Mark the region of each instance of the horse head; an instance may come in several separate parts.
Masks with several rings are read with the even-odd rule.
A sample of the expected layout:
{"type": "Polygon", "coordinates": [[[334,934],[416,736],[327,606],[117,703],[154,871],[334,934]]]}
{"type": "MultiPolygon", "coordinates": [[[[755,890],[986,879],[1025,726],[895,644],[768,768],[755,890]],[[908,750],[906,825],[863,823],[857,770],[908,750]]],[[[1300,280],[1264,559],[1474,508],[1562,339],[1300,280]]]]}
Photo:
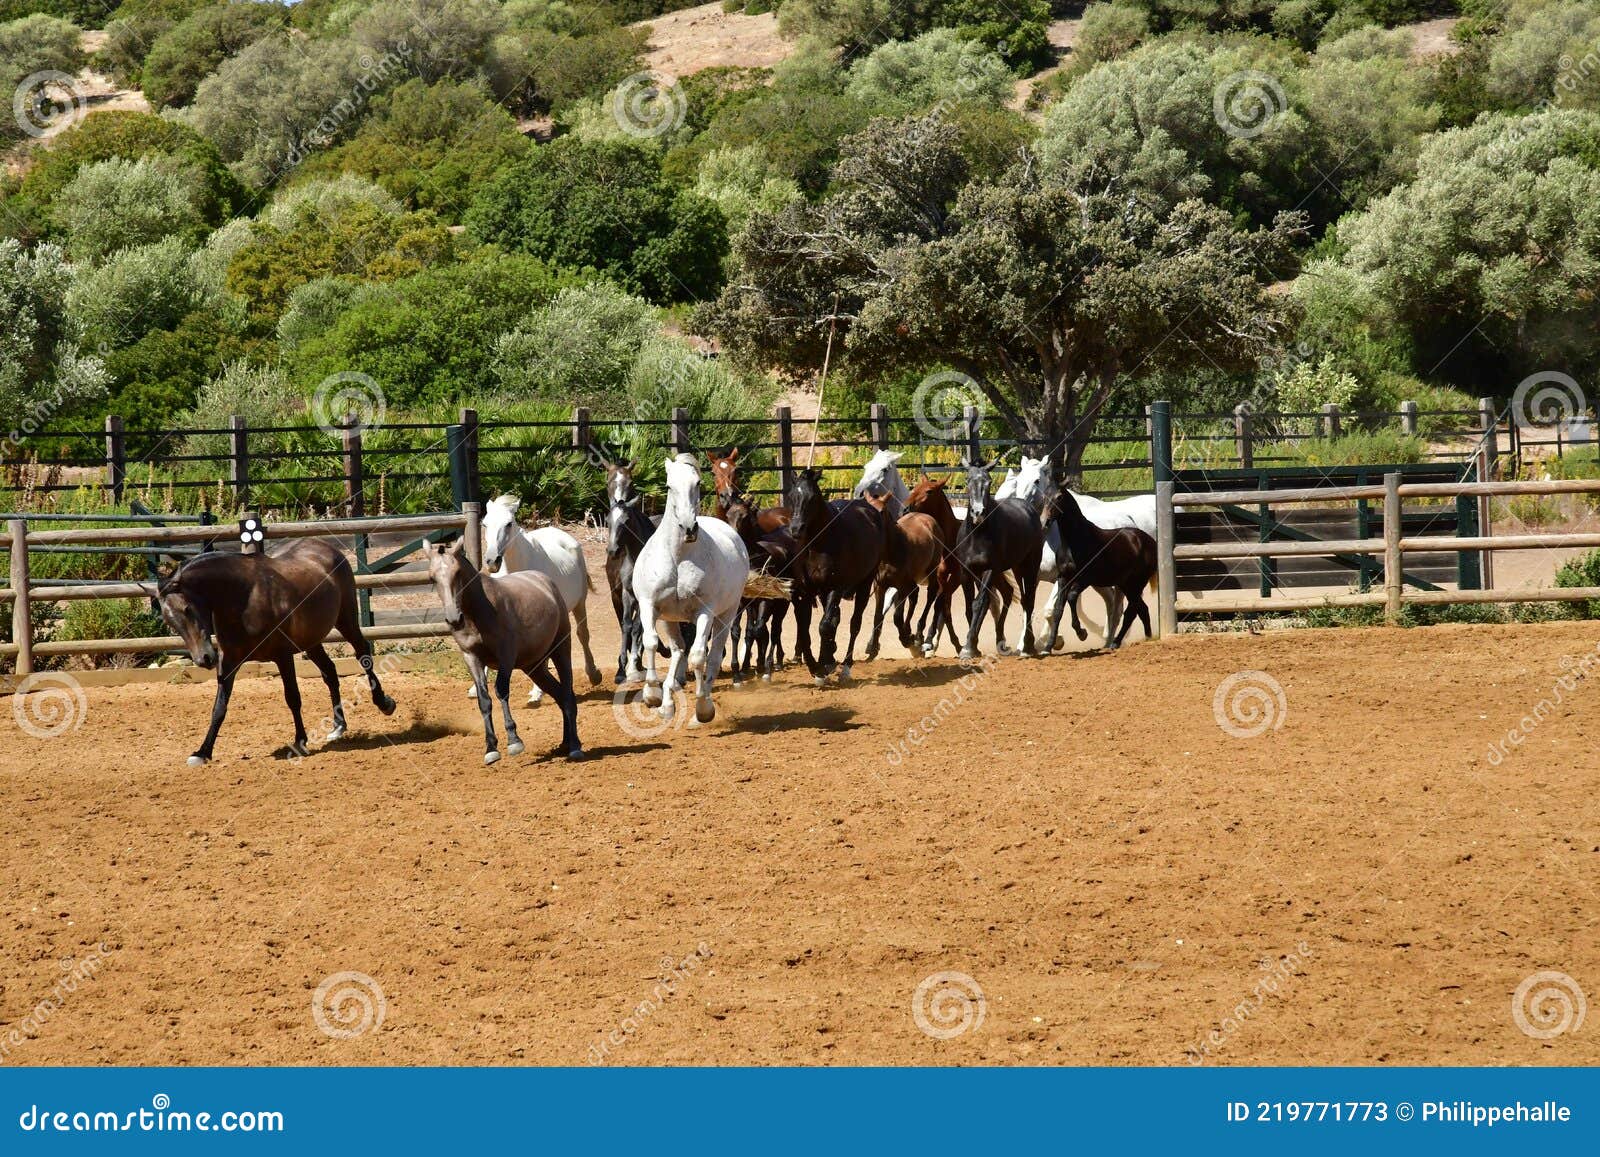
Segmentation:
{"type": "Polygon", "coordinates": [[[465,556],[465,540],[458,538],[454,542],[431,544],[427,550],[428,573],[443,606],[445,622],[453,631],[464,625],[463,595],[474,574],[472,566],[465,556]]]}
{"type": "Polygon", "coordinates": [[[979,464],[964,462],[966,474],[966,495],[968,514],[966,522],[969,528],[975,527],[985,519],[993,508],[992,484],[989,472],[993,464],[979,464]]]}
{"type": "Polygon", "coordinates": [[[791,511],[790,533],[797,542],[804,542],[817,533],[826,525],[829,513],[828,502],[822,490],[823,476],[821,469],[808,466],[797,473],[790,493],[788,505],[791,511]]]}
{"type": "Polygon", "coordinates": [[[506,493],[496,498],[486,506],[482,521],[485,566],[491,570],[497,570],[515,538],[521,532],[515,517],[520,507],[520,497],[506,493]]]}
{"type": "Polygon", "coordinates": [[[634,486],[634,466],[632,462],[607,465],[608,527],[607,552],[611,555],[617,555],[626,549],[626,531],[635,511],[641,506],[643,495],[634,486]]]}
{"type": "Polygon", "coordinates": [[[739,497],[740,493],[737,478],[737,465],[740,453],[738,447],[732,447],[725,456],[707,455],[712,472],[715,493],[725,503],[731,503],[739,497]]]}
{"type": "Polygon", "coordinates": [[[186,582],[185,567],[180,567],[178,571],[159,582],[157,590],[158,602],[162,618],[180,637],[193,662],[203,669],[216,668],[218,661],[218,652],[213,640],[213,620],[210,603],[192,582],[186,582]]]}
{"type": "Polygon", "coordinates": [[[854,497],[861,498],[879,491],[893,498],[903,505],[907,499],[908,493],[895,464],[904,456],[899,451],[879,450],[863,469],[863,474],[854,491],[854,497]]]}
{"type": "Polygon", "coordinates": [[[676,522],[683,529],[683,541],[687,543],[697,542],[699,534],[698,520],[701,498],[701,476],[694,455],[681,454],[666,463],[667,489],[666,507],[663,516],[663,526],[670,520],[676,522]]]}

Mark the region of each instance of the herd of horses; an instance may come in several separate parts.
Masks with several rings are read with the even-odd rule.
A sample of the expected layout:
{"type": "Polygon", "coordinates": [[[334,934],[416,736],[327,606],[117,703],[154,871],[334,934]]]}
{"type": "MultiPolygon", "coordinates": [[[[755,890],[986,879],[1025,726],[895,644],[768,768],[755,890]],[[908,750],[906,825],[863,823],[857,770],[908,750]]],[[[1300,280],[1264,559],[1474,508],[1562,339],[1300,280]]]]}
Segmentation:
{"type": "MultiPolygon", "coordinates": [[[[607,465],[607,581],[621,636],[615,679],[619,686],[642,682],[642,701],[670,720],[678,709],[673,696],[694,678],[692,727],[714,720],[713,683],[725,664],[735,684],[754,673],[767,680],[784,664],[783,625],[793,611],[797,655],[817,682],[851,678],[866,609],[874,608],[864,658],[876,658],[888,614],[905,648],[932,657],[944,635],[965,661],[977,657],[980,626],[990,617],[1001,654],[1044,655],[1061,646],[1060,618],[1068,608],[1077,638],[1088,638],[1077,611],[1080,593],[1094,587],[1106,602],[1106,647],[1119,647],[1136,618],[1152,633],[1144,591],[1156,579],[1155,509],[1152,495],[1106,503],[1057,485],[1048,459],[1026,457],[994,488],[995,463],[964,462],[965,508],[950,503],[944,478],[923,477],[908,489],[891,450],[874,455],[850,496],[829,497],[820,468],[797,471],[781,505],[759,509],[739,483],[739,450],[709,456],[714,488],[713,515],[702,514],[702,471],[696,457],[682,453],[666,463],[660,515],[649,516],[633,463],[607,465]],[[1042,641],[1034,635],[1036,600],[1041,582],[1053,583],[1042,641]],[[1013,600],[1020,601],[1023,627],[1015,649],[1006,644],[1005,624],[1013,600]],[[958,639],[951,606],[958,587],[965,596],[966,638],[958,639]],[[853,605],[842,663],[837,638],[845,601],[853,605]],[[812,617],[821,608],[813,651],[812,617]]],[[[485,764],[500,761],[493,706],[500,703],[510,756],[524,751],[508,698],[513,670],[532,678],[531,704],[548,694],[563,715],[561,753],[581,759],[571,643],[577,637],[591,685],[602,680],[590,646],[586,601],[592,586],[579,542],[558,527],[521,528],[516,496],[500,496],[484,508],[481,569],[464,539],[427,546],[427,568],[448,628],[468,667],[485,730],[485,764]]],[[[345,554],[324,540],[299,540],[262,554],[205,553],[187,562],[157,586],[160,611],[196,664],[218,674],[211,725],[189,764],[209,762],[240,665],[252,660],[276,663],[294,724],[293,752],[308,749],[294,660],[305,654],[323,676],[333,703],[331,743],[347,730],[337,675],[323,644],[334,629],[352,646],[380,712],[393,713],[359,622],[354,576],[345,554]]]]}

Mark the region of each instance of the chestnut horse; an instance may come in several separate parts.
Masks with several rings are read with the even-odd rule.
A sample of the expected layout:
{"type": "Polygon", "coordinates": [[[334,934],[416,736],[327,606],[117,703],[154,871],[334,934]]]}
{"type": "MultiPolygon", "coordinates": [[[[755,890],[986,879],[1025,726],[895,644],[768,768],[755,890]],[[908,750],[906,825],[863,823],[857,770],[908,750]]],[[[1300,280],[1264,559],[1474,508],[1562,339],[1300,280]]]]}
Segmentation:
{"type": "MultiPolygon", "coordinates": [[[[737,478],[737,466],[741,451],[734,446],[724,455],[708,454],[715,490],[714,514],[720,519],[727,521],[728,506],[743,494],[737,478]]],[[[761,533],[767,534],[787,526],[791,518],[791,511],[782,505],[755,511],[761,533]]]]}
{"type": "Polygon", "coordinates": [[[193,558],[157,585],[161,616],[180,637],[196,666],[217,671],[217,689],[209,730],[188,763],[196,767],[209,761],[229,704],[235,676],[243,663],[254,660],[276,663],[294,725],[293,752],[305,755],[307,744],[294,662],[295,654],[304,653],[318,669],[331,695],[333,727],[327,743],[344,737],[346,726],[336,667],[322,644],[335,628],[354,651],[365,674],[374,703],[385,716],[394,713],[396,703],[383,692],[374,664],[372,648],[361,631],[353,572],[344,554],[324,540],[304,539],[290,542],[268,554],[205,553],[193,558]]]}
{"type": "Polygon", "coordinates": [[[888,506],[897,499],[888,490],[870,490],[863,497],[885,517],[887,534],[885,552],[876,576],[873,626],[864,656],[870,660],[879,654],[881,633],[886,609],[886,593],[892,590],[887,603],[893,611],[900,642],[909,650],[915,645],[910,628],[922,584],[930,580],[945,558],[946,544],[938,522],[930,514],[909,512],[893,520],[888,506]]]}
{"type": "MultiPolygon", "coordinates": [[[[783,666],[784,658],[781,635],[790,600],[779,598],[755,598],[744,600],[745,644],[742,656],[739,649],[740,627],[737,619],[732,629],[733,645],[730,655],[733,681],[739,684],[750,669],[753,651],[762,681],[769,681],[775,668],[783,666]]],[[[794,541],[785,528],[764,534],[760,531],[756,512],[743,495],[737,495],[729,502],[726,520],[747,546],[752,574],[758,571],[780,576],[785,573],[794,554],[794,541]]]]}

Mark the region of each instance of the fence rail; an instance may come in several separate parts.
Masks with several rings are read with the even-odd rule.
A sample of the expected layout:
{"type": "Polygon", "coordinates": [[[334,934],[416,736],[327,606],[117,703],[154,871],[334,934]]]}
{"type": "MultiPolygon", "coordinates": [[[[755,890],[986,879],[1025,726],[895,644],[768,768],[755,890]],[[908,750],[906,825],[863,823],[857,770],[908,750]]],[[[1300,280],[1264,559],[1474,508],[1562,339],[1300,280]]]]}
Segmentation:
{"type": "Polygon", "coordinates": [[[1600,533],[1584,533],[1454,536],[1405,535],[1402,504],[1405,499],[1450,497],[1486,499],[1509,495],[1600,494],[1600,479],[1531,481],[1426,482],[1404,483],[1400,473],[1387,473],[1382,486],[1357,486],[1288,490],[1177,492],[1174,481],[1160,481],[1156,487],[1157,509],[1159,634],[1169,635],[1177,632],[1180,615],[1296,610],[1329,607],[1383,607],[1388,621],[1397,622],[1405,605],[1555,602],[1600,600],[1600,587],[1434,590],[1408,589],[1403,568],[1405,554],[1600,547],[1600,533]],[[1177,563],[1182,560],[1218,560],[1249,557],[1267,558],[1333,554],[1382,556],[1383,590],[1280,597],[1209,597],[1178,601],[1177,563]],[[1176,512],[1181,509],[1246,505],[1269,507],[1307,503],[1352,502],[1377,499],[1383,500],[1382,536],[1340,540],[1197,543],[1180,544],[1176,540],[1176,512]]]}

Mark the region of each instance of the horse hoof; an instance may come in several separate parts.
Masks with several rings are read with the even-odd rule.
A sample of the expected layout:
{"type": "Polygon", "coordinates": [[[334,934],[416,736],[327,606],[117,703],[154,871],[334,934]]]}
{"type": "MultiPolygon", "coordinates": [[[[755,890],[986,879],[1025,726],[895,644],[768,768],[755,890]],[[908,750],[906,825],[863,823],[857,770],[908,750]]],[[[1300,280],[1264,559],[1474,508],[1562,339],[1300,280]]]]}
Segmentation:
{"type": "Polygon", "coordinates": [[[209,761],[207,757],[196,754],[188,757],[187,761],[187,765],[191,767],[198,767],[206,765],[209,761]]]}
{"type": "Polygon", "coordinates": [[[648,707],[656,707],[661,705],[663,697],[660,685],[646,684],[641,694],[641,702],[648,707]]]}
{"type": "Polygon", "coordinates": [[[772,679],[772,675],[769,673],[765,673],[760,676],[762,682],[770,683],[772,679]]]}
{"type": "Polygon", "coordinates": [[[977,656],[975,652],[970,648],[962,647],[958,653],[958,659],[965,661],[969,661],[974,660],[977,656]]]}
{"type": "Polygon", "coordinates": [[[374,700],[375,705],[383,715],[387,716],[392,715],[395,711],[397,706],[396,702],[392,697],[384,696],[383,698],[374,700]]]}
{"type": "Polygon", "coordinates": [[[840,667],[839,672],[839,677],[841,681],[846,681],[852,679],[852,667],[849,663],[840,667]]]}
{"type": "Polygon", "coordinates": [[[575,746],[567,751],[566,758],[570,761],[579,761],[585,759],[585,753],[581,746],[575,746]]]}
{"type": "Polygon", "coordinates": [[[347,733],[346,728],[342,727],[338,727],[329,732],[325,739],[325,743],[330,743],[338,741],[344,738],[347,733]]]}
{"type": "Polygon", "coordinates": [[[1064,650],[1065,642],[1064,638],[1058,637],[1053,639],[1049,645],[1049,650],[1054,651],[1064,650]]]}
{"type": "Polygon", "coordinates": [[[814,675],[813,677],[814,685],[818,687],[822,687],[826,685],[826,677],[819,675],[814,675]]]}
{"type": "Polygon", "coordinates": [[[524,744],[519,740],[513,740],[507,745],[506,754],[513,757],[522,754],[525,749],[524,744]]]}
{"type": "Polygon", "coordinates": [[[485,766],[492,766],[501,759],[501,755],[499,751],[487,751],[484,757],[484,762],[485,766]]]}
{"type": "Polygon", "coordinates": [[[696,701],[694,719],[696,723],[709,723],[715,719],[716,711],[713,700],[708,699],[696,701]]]}
{"type": "Polygon", "coordinates": [[[1088,634],[1086,630],[1080,628],[1075,630],[1075,634],[1080,642],[1087,640],[1088,634]]]}

